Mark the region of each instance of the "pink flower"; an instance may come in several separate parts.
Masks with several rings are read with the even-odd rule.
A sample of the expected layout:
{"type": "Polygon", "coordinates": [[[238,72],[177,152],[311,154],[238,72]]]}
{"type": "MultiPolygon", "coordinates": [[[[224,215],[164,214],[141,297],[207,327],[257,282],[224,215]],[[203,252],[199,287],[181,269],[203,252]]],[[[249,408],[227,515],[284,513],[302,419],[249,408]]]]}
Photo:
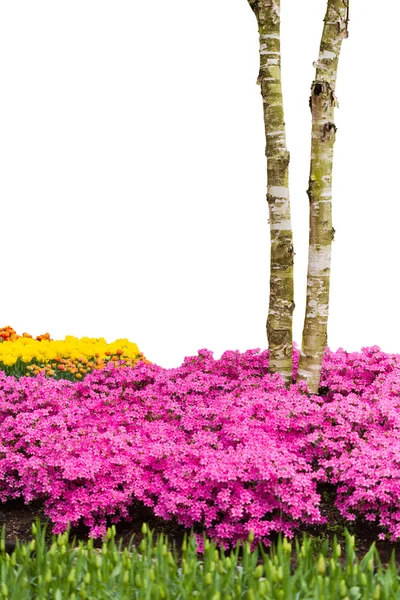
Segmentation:
{"type": "MultiPolygon", "coordinates": [[[[250,350],[244,353],[228,351],[217,361],[209,350],[200,350],[198,356],[186,358],[179,368],[167,369],[141,362],[131,368],[116,369],[111,365],[87,375],[83,382],[57,381],[43,377],[14,379],[0,372],[0,501],[21,496],[27,501],[42,497],[56,533],[82,521],[89,527],[92,536],[104,536],[107,520],[128,519],[133,499],[143,502],[164,519],[176,518],[183,526],[200,528],[225,548],[247,538],[251,528],[256,540],[268,543],[274,531],[290,536],[304,524],[323,523],[317,484],[328,483],[336,488],[336,505],[345,518],[352,521],[358,516],[375,522],[394,539],[400,538],[400,356],[385,354],[375,347],[356,353],[326,351],[323,364],[320,396],[310,395],[302,383],[285,388],[280,377],[268,375],[268,351],[250,350]]],[[[298,363],[299,351],[294,347],[294,373],[298,363]]]]}

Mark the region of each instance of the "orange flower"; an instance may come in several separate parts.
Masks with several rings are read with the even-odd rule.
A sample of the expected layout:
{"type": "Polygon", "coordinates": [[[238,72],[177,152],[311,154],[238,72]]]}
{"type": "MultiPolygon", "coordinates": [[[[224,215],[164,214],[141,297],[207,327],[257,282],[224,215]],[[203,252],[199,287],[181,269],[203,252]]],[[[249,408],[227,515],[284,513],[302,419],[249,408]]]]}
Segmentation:
{"type": "Polygon", "coordinates": [[[36,340],[39,341],[45,340],[52,341],[49,333],[45,333],[36,337],[36,340]]]}
{"type": "Polygon", "coordinates": [[[119,349],[120,350],[116,350],[116,354],[120,356],[124,354],[124,351],[119,349]]]}
{"type": "Polygon", "coordinates": [[[65,366],[63,364],[59,364],[58,367],[59,370],[61,371],[65,371],[65,366]]]}
{"type": "Polygon", "coordinates": [[[16,335],[16,334],[15,330],[8,325],[8,326],[5,327],[0,329],[0,337],[2,337],[4,341],[7,341],[12,335],[16,335]]]}

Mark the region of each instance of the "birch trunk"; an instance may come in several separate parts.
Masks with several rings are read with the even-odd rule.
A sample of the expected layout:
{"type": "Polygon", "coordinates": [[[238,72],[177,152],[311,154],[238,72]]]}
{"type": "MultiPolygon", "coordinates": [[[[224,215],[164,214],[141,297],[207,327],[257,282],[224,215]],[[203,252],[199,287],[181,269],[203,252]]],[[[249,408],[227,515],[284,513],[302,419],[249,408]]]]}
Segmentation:
{"type": "Polygon", "coordinates": [[[266,142],[267,174],[267,199],[269,207],[269,214],[271,245],[269,309],[266,328],[267,332],[269,352],[269,373],[279,372],[286,384],[292,384],[292,317],[294,306],[293,261],[293,247],[288,182],[288,169],[290,157],[286,145],[284,114],[282,100],[280,38],[280,0],[248,0],[257,19],[260,45],[260,69],[257,83],[261,85],[266,142]]]}
{"type": "Polygon", "coordinates": [[[334,108],[337,104],[335,94],[335,88],[338,64],[342,40],[348,36],[348,5],[350,0],[328,0],[318,60],[314,65],[316,69],[315,79],[311,87],[310,105],[312,114],[312,131],[311,154],[308,194],[310,205],[310,225],[306,309],[302,342],[302,348],[297,379],[306,381],[311,393],[318,393],[323,354],[327,345],[327,327],[329,303],[331,248],[334,232],[332,225],[332,176],[333,152],[336,130],[334,122],[334,108]]]}

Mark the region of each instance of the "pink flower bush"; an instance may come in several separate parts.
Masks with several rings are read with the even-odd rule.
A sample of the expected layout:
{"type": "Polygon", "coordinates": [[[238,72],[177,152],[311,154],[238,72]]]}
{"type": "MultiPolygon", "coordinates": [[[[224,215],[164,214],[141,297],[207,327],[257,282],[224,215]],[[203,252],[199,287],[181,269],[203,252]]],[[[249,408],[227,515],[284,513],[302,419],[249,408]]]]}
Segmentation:
{"type": "MultiPolygon", "coordinates": [[[[267,374],[268,351],[227,352],[217,361],[208,350],[200,350],[197,357],[187,357],[178,369],[165,369],[153,364],[139,363],[132,368],[116,369],[111,366],[87,375],[83,382],[57,381],[43,377],[14,379],[0,372],[0,501],[21,496],[28,502],[42,497],[56,534],[83,520],[93,537],[104,536],[108,520],[128,519],[133,498],[143,502],[164,519],[176,518],[184,526],[204,529],[208,535],[226,547],[246,538],[253,529],[256,541],[268,542],[272,532],[282,532],[289,536],[302,525],[323,523],[317,486],[319,482],[330,482],[337,486],[337,506],[348,520],[358,516],[375,521],[395,539],[400,538],[400,437],[400,356],[383,354],[376,346],[357,353],[325,352],[319,397],[310,395],[303,383],[286,389],[280,377],[267,374]]],[[[294,376],[300,353],[294,348],[294,376]]]]}
{"type": "Polygon", "coordinates": [[[322,443],[327,457],[319,462],[326,471],[328,480],[337,485],[337,505],[343,516],[350,521],[361,515],[368,521],[375,521],[387,530],[393,541],[400,538],[400,356],[382,353],[378,347],[362,348],[362,353],[326,352],[322,384],[330,390],[322,407],[328,420],[322,443]]]}

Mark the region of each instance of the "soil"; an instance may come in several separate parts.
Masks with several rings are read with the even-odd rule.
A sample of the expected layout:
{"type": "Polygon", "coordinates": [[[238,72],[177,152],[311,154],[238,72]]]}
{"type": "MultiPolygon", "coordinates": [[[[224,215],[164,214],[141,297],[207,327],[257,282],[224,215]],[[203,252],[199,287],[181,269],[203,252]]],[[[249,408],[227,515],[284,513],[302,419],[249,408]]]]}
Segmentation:
{"type": "MultiPolygon", "coordinates": [[[[5,525],[6,546],[9,550],[13,549],[16,539],[21,543],[31,542],[32,536],[32,524],[38,516],[42,526],[46,525],[46,541],[50,546],[52,538],[52,525],[44,510],[44,501],[34,501],[26,505],[22,499],[15,499],[0,504],[0,528],[5,525]]],[[[168,540],[179,550],[183,541],[185,533],[190,531],[173,521],[166,521],[155,516],[151,509],[138,502],[134,502],[130,508],[129,514],[133,517],[131,521],[122,521],[116,524],[117,533],[115,539],[117,545],[121,539],[122,549],[129,546],[130,542],[138,548],[143,537],[141,531],[143,523],[147,523],[155,538],[160,534],[168,535],[168,540]]],[[[86,542],[89,538],[89,528],[83,525],[79,525],[70,529],[70,542],[75,538],[77,542],[82,541],[86,542]]],[[[103,542],[100,538],[94,540],[94,547],[101,547],[103,542]]]]}
{"type": "MultiPolygon", "coordinates": [[[[344,549],[344,530],[345,526],[355,536],[357,557],[361,559],[367,552],[374,541],[383,565],[389,564],[393,550],[397,567],[400,571],[400,541],[395,543],[385,540],[378,540],[378,536],[382,531],[373,524],[360,521],[350,523],[343,520],[333,503],[332,490],[326,490],[322,496],[321,511],[328,521],[327,525],[315,527],[308,527],[297,531],[296,535],[300,540],[305,532],[312,538],[316,554],[323,542],[328,538],[330,547],[335,534],[344,549]]],[[[29,542],[32,538],[32,524],[37,516],[43,525],[47,524],[46,533],[46,540],[50,546],[52,537],[51,528],[51,523],[44,513],[44,501],[35,501],[25,505],[22,499],[8,501],[0,504],[0,529],[5,524],[6,544],[6,551],[11,552],[15,545],[16,538],[22,543],[29,542]]],[[[133,521],[116,523],[116,543],[120,541],[123,549],[131,543],[138,548],[142,538],[141,528],[143,523],[147,523],[155,537],[163,533],[179,552],[185,533],[190,534],[189,530],[180,525],[174,520],[168,521],[155,517],[151,509],[138,502],[134,502],[129,510],[133,521]]],[[[70,540],[76,538],[76,542],[88,540],[88,528],[82,525],[71,529],[70,534],[70,540]]],[[[94,541],[94,547],[101,547],[102,539],[98,539],[94,541]]]]}

